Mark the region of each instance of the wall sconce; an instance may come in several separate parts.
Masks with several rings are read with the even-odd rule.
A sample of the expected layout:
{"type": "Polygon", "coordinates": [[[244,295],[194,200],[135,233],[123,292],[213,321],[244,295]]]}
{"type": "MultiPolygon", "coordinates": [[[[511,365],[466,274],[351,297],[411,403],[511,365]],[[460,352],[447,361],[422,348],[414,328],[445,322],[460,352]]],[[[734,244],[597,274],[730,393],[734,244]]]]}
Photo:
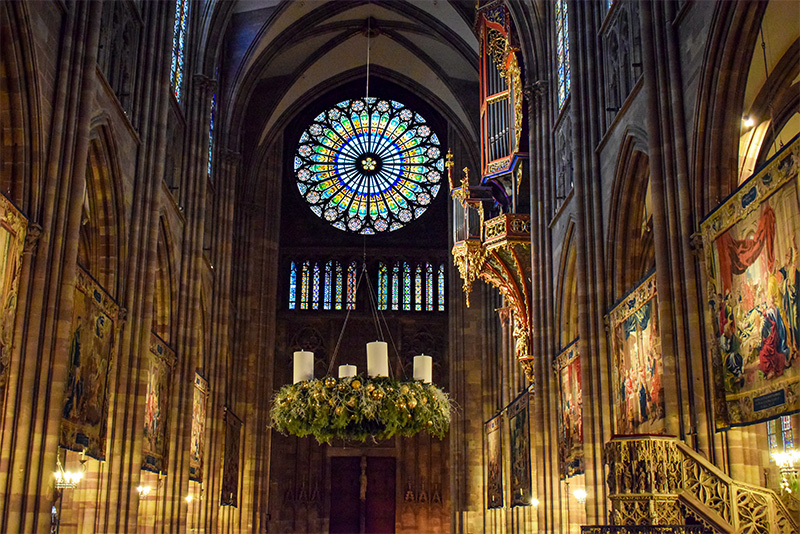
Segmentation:
{"type": "Polygon", "coordinates": [[[152,486],[143,486],[141,485],[136,488],[140,499],[144,499],[150,494],[152,490],[152,486]]]}
{"type": "Polygon", "coordinates": [[[86,470],[84,452],[82,451],[79,459],[81,467],[81,471],[65,471],[61,463],[59,454],[57,454],[57,470],[53,473],[56,480],[55,489],[71,489],[75,488],[83,477],[86,470]]]}
{"type": "Polygon", "coordinates": [[[583,489],[580,488],[573,491],[573,495],[579,503],[584,504],[585,504],[587,497],[587,492],[583,489]]]}
{"type": "Polygon", "coordinates": [[[186,496],[185,499],[188,505],[189,504],[193,501],[193,496],[190,494],[186,496]]]}
{"type": "Polygon", "coordinates": [[[744,115],[742,121],[744,128],[748,129],[754,126],[755,122],[753,118],[752,118],[748,115],[744,115]]]}
{"type": "Polygon", "coordinates": [[[534,507],[538,507],[540,503],[540,502],[537,498],[533,497],[530,500],[530,505],[534,507]]]}

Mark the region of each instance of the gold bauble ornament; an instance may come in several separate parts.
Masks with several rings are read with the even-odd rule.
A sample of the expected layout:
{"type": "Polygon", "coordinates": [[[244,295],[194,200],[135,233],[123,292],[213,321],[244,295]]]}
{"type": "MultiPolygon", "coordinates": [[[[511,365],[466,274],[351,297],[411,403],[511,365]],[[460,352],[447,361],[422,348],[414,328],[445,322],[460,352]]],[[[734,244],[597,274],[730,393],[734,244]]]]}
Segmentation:
{"type": "Polygon", "coordinates": [[[338,387],[339,391],[343,392],[346,391],[347,387],[344,383],[339,383],[338,387]]]}
{"type": "Polygon", "coordinates": [[[412,409],[416,407],[417,406],[417,402],[416,399],[412,398],[413,399],[410,399],[408,403],[408,407],[412,409]]]}
{"type": "Polygon", "coordinates": [[[361,382],[358,380],[353,380],[351,383],[352,388],[356,390],[360,389],[361,385],[361,382]]]}
{"type": "Polygon", "coordinates": [[[332,377],[327,377],[324,382],[326,387],[331,388],[335,386],[336,382],[336,380],[332,377]]]}
{"type": "Polygon", "coordinates": [[[421,399],[422,404],[427,404],[428,400],[427,397],[423,396],[421,399]]]}
{"type": "Polygon", "coordinates": [[[337,416],[342,414],[344,410],[345,409],[341,406],[337,406],[335,410],[335,413],[337,416]]]}
{"type": "Polygon", "coordinates": [[[408,394],[409,390],[408,386],[406,385],[402,385],[400,389],[401,394],[406,395],[404,394],[408,394]]]}

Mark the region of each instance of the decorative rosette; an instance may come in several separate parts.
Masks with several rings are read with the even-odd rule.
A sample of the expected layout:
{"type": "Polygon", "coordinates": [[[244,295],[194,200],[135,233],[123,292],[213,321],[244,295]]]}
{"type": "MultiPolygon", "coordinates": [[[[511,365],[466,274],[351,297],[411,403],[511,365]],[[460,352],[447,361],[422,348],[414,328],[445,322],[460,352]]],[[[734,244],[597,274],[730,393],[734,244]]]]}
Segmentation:
{"type": "Polygon", "coordinates": [[[274,395],[270,414],[273,428],[284,434],[289,434],[301,437],[312,435],[321,443],[330,443],[333,438],[365,442],[367,438],[378,440],[388,439],[396,435],[411,436],[423,430],[440,439],[444,437],[449,428],[452,406],[448,395],[435,386],[421,381],[401,381],[389,378],[365,378],[357,376],[339,379],[329,377],[285,385],[274,395]]]}
{"type": "Polygon", "coordinates": [[[314,213],[340,230],[366,234],[397,230],[423,214],[439,192],[444,166],[439,139],[422,116],[398,102],[370,97],[343,101],[327,111],[319,114],[301,136],[294,161],[298,190],[314,213]]]}

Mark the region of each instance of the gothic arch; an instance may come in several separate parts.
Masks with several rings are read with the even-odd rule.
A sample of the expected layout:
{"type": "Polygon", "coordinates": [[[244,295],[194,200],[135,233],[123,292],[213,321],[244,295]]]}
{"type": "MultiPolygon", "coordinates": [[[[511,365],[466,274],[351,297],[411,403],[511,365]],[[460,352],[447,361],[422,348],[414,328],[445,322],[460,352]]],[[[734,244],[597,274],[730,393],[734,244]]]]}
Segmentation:
{"type": "Polygon", "coordinates": [[[690,172],[696,212],[701,218],[737,187],[738,151],[741,122],[741,115],[748,72],[742,65],[749,65],[758,36],[760,25],[767,2],[717,2],[703,64],[695,120],[695,136],[692,149],[694,162],[690,172]]]}
{"type": "Polygon", "coordinates": [[[124,211],[119,192],[121,188],[120,178],[121,174],[116,156],[116,147],[108,125],[98,125],[91,129],[86,174],[86,187],[83,202],[78,261],[112,296],[119,297],[124,253],[123,237],[125,236],[124,211]]]}
{"type": "Polygon", "coordinates": [[[0,7],[0,94],[4,96],[0,104],[0,156],[0,190],[30,218],[35,218],[33,211],[38,204],[38,195],[41,188],[40,163],[41,144],[39,138],[40,130],[37,92],[36,65],[30,33],[31,26],[27,12],[28,6],[22,2],[4,2],[0,7]]]}
{"type": "Polygon", "coordinates": [[[166,218],[162,215],[159,219],[158,237],[156,255],[156,269],[154,282],[155,286],[153,305],[153,317],[152,330],[168,344],[171,340],[171,333],[173,322],[174,304],[176,300],[177,275],[175,267],[176,263],[173,256],[174,246],[171,232],[166,218]]]}
{"type": "Polygon", "coordinates": [[[559,337],[558,342],[559,349],[565,347],[578,337],[578,306],[577,283],[577,252],[575,235],[576,227],[574,220],[570,219],[564,241],[560,260],[557,285],[556,304],[557,329],[559,337]]]}
{"type": "Polygon", "coordinates": [[[617,163],[610,201],[609,228],[607,239],[607,258],[606,271],[610,280],[608,302],[616,302],[644,276],[655,265],[655,252],[652,233],[652,211],[648,206],[649,184],[650,180],[649,161],[646,151],[646,139],[643,132],[631,128],[622,144],[617,163]]]}

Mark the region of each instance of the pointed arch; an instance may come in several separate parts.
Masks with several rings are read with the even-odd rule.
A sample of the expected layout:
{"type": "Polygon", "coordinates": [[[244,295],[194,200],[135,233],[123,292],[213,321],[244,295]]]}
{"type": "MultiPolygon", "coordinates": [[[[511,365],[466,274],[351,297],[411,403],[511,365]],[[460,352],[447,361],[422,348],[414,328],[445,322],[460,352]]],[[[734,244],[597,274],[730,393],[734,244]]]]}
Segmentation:
{"type": "Polygon", "coordinates": [[[155,285],[153,304],[153,317],[152,330],[169,345],[171,337],[174,313],[174,306],[176,299],[177,275],[175,267],[174,248],[173,238],[165,215],[160,215],[159,222],[156,256],[156,269],[154,281],[155,285]]]}
{"type": "Polygon", "coordinates": [[[0,6],[0,93],[3,97],[0,102],[0,189],[29,218],[36,220],[36,215],[33,211],[38,204],[38,196],[41,190],[41,158],[42,149],[37,77],[35,76],[36,64],[27,5],[22,2],[2,2],[0,6]]]}
{"type": "Polygon", "coordinates": [[[655,264],[655,251],[652,233],[652,209],[650,205],[650,181],[649,160],[646,150],[647,144],[644,132],[635,128],[629,128],[619,152],[610,202],[609,225],[607,240],[607,264],[606,271],[610,278],[608,302],[615,302],[639,281],[655,264]]]}
{"type": "Polygon", "coordinates": [[[116,157],[117,152],[110,126],[101,117],[91,129],[86,174],[86,185],[80,234],[79,261],[106,290],[114,297],[120,296],[121,280],[119,274],[123,265],[125,228],[124,221],[124,210],[119,192],[121,188],[119,163],[116,157]]]}
{"type": "Polygon", "coordinates": [[[565,347],[578,337],[578,306],[577,283],[577,252],[575,234],[576,226],[574,220],[569,220],[561,256],[557,286],[556,304],[557,308],[556,312],[559,337],[559,348],[565,347]]]}

